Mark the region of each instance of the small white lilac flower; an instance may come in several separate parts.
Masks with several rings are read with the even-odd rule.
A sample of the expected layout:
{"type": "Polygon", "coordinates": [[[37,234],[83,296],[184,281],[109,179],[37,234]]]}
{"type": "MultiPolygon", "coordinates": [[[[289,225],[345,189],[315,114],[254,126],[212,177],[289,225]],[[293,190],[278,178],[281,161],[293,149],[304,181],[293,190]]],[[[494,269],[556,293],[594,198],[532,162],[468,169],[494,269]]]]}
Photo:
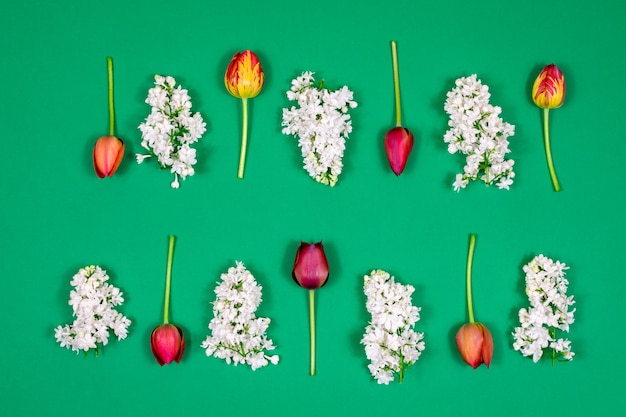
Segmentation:
{"type": "Polygon", "coordinates": [[[576,309],[569,309],[575,302],[573,297],[566,294],[569,283],[565,276],[565,272],[568,268],[565,264],[548,258],[543,255],[539,255],[522,268],[525,273],[526,293],[529,299],[530,305],[527,309],[523,308],[518,312],[521,327],[516,327],[512,334],[514,338],[513,347],[524,356],[531,357],[534,362],[538,362],[544,355],[546,349],[551,349],[552,364],[556,363],[557,355],[560,359],[568,361],[572,360],[575,354],[571,350],[571,342],[567,339],[557,338],[557,331],[569,333],[569,327],[574,321],[574,313],[576,309]]]}
{"type": "Polygon", "coordinates": [[[256,317],[255,313],[262,300],[262,288],[255,280],[253,275],[244,267],[243,263],[237,261],[236,266],[228,269],[227,273],[221,274],[221,280],[215,288],[216,299],[213,303],[213,317],[208,326],[212,333],[203,342],[201,346],[205,349],[206,355],[223,359],[229,364],[248,364],[253,371],[270,363],[276,365],[279,360],[279,355],[268,355],[264,352],[275,350],[272,340],[267,338],[265,333],[271,322],[270,318],[256,317]]]}
{"type": "Polygon", "coordinates": [[[292,81],[291,87],[287,94],[287,98],[291,101],[297,101],[298,107],[294,106],[282,109],[282,134],[291,135],[297,138],[303,160],[303,166],[310,176],[320,183],[331,186],[335,185],[342,171],[343,165],[342,160],[345,148],[345,142],[352,130],[352,124],[348,110],[357,107],[357,103],[353,99],[353,92],[346,86],[334,91],[322,87],[323,81],[317,88],[314,84],[313,72],[306,71],[292,81]]]}
{"type": "Polygon", "coordinates": [[[71,285],[75,287],[70,293],[70,299],[68,303],[73,309],[73,316],[77,317],[71,325],[59,326],[55,329],[55,338],[60,345],[77,352],[82,351],[88,352],[90,349],[94,349],[97,357],[99,348],[98,344],[107,345],[111,329],[118,340],[126,339],[131,321],[113,308],[120,305],[124,302],[122,291],[108,283],[109,277],[106,272],[98,266],[92,266],[83,267],[73,277],[71,285]]]}
{"type": "Polygon", "coordinates": [[[457,79],[454,88],[448,93],[444,108],[450,116],[448,124],[450,128],[444,135],[443,139],[448,145],[449,154],[459,152],[466,155],[466,164],[461,174],[457,174],[453,186],[455,192],[467,186],[469,182],[479,179],[489,185],[496,183],[499,189],[510,189],[515,175],[513,170],[514,160],[506,159],[506,154],[510,152],[508,138],[514,135],[514,126],[503,121],[499,116],[501,112],[501,107],[489,105],[490,94],[487,86],[482,84],[475,74],[471,76],[457,79]]]}
{"type": "Polygon", "coordinates": [[[374,270],[364,277],[364,292],[367,297],[366,308],[371,315],[371,320],[365,329],[365,333],[361,341],[365,348],[366,356],[371,362],[368,368],[371,374],[379,384],[387,384],[395,379],[393,375],[397,375],[402,383],[406,369],[417,361],[425,347],[423,339],[424,333],[414,331],[415,324],[420,318],[420,312],[421,308],[413,306],[411,297],[414,290],[413,286],[396,283],[394,277],[382,270],[374,270]]]}
{"type": "Polygon", "coordinates": [[[147,157],[156,156],[161,168],[168,168],[175,177],[171,184],[171,188],[179,188],[179,177],[183,180],[188,176],[195,175],[193,167],[196,163],[196,150],[189,147],[202,137],[206,130],[206,124],[199,113],[191,113],[192,104],[187,90],[179,86],[175,88],[176,82],[174,78],[155,75],[155,86],[148,91],[148,98],[144,101],[152,107],[150,115],[139,126],[142,136],[141,146],[149,151],[148,155],[136,154],[137,163],[141,164],[147,157]]]}

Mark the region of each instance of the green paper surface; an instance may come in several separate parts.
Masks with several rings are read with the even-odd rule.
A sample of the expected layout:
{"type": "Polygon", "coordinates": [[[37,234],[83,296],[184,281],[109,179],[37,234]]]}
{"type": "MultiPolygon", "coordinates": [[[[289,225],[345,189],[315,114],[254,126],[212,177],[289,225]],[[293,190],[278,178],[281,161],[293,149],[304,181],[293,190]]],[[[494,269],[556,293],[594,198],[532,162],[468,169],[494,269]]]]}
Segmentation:
{"type": "Polygon", "coordinates": [[[528,415],[619,416],[626,414],[622,378],[626,368],[621,358],[626,340],[619,320],[626,288],[623,269],[626,189],[620,179],[626,146],[623,131],[626,9],[621,1],[433,2],[290,2],[122,1],[9,2],[0,15],[0,78],[3,82],[0,116],[3,167],[0,207],[0,279],[3,339],[0,345],[0,416],[103,416],[240,415],[317,416],[396,415],[419,416],[524,416],[528,415]],[[517,177],[509,192],[475,182],[457,194],[451,187],[455,174],[463,169],[463,156],[449,154],[442,138],[449,120],[442,107],[455,79],[474,73],[491,89],[491,104],[502,107],[502,118],[516,127],[510,142],[517,177]],[[359,106],[351,112],[354,127],[345,147],[344,171],[333,189],[317,183],[303,170],[297,140],[281,133],[281,108],[291,106],[285,95],[293,78],[309,69],[330,88],[350,87],[359,106]],[[383,268],[402,283],[416,286],[412,302],[423,309],[416,329],[425,333],[426,350],[401,383],[381,387],[369,374],[361,339],[368,319],[362,287],[364,274],[383,268]],[[200,345],[208,333],[216,280],[239,259],[264,287],[258,315],[271,318],[268,334],[277,346],[280,364],[255,371],[207,357],[200,345]],[[569,265],[568,278],[577,309],[569,337],[576,355],[572,363],[534,363],[511,348],[518,309],[528,306],[521,267],[539,253],[569,265]],[[207,132],[197,145],[196,174],[171,189],[172,175],[149,160],[138,166],[133,155],[141,151],[139,125],[151,111],[144,100],[156,74],[172,76],[189,91],[193,105],[207,123],[207,132]],[[127,299],[120,310],[133,321],[127,340],[111,340],[96,359],[58,347],[53,328],[73,321],[68,303],[71,277],[84,265],[100,264],[127,299]],[[308,295],[289,276],[299,241],[323,241],[331,269],[329,283],[317,293],[317,376],[309,377],[308,295]],[[249,102],[249,135],[245,179],[236,179],[241,135],[241,102],[227,94],[222,78],[233,53],[248,48],[258,54],[267,78],[262,93],[249,102]],[[495,347],[492,365],[474,370],[461,361],[453,339],[458,328],[468,320],[465,297],[465,266],[469,233],[478,234],[473,271],[474,314],[491,330],[495,347]],[[564,107],[551,111],[552,152],[562,191],[553,193],[544,153],[541,114],[530,98],[531,84],[544,65],[555,62],[566,76],[567,90],[564,107]],[[168,235],[177,235],[172,279],[170,321],[184,328],[187,346],[181,363],[159,367],[150,352],[150,332],[161,323],[168,235]],[[390,40],[398,41],[403,123],[417,138],[404,173],[397,178],[388,166],[383,147],[384,134],[395,125],[390,40]],[[106,56],[114,57],[116,133],[126,143],[126,154],[116,175],[102,180],[93,172],[91,151],[97,138],[108,134],[106,56]]]}

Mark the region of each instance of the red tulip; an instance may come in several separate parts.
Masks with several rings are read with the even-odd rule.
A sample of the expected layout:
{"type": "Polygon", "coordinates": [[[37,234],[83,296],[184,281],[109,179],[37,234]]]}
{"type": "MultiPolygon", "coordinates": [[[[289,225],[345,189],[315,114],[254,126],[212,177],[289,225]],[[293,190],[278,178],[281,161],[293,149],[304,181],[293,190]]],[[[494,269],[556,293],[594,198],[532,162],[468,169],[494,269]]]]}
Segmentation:
{"type": "Polygon", "coordinates": [[[292,277],[297,284],[304,288],[311,290],[320,288],[327,283],[329,272],[329,268],[322,242],[312,244],[301,242],[300,246],[297,251],[292,272],[292,277]]]}
{"type": "Polygon", "coordinates": [[[178,364],[181,359],[184,349],[184,335],[181,328],[172,324],[163,324],[156,327],[151,334],[151,344],[152,352],[155,358],[160,365],[168,364],[175,360],[178,364]]]}
{"type": "Polygon", "coordinates": [[[151,335],[151,346],[152,352],[155,358],[160,365],[168,364],[175,360],[178,364],[183,354],[184,348],[184,335],[182,329],[178,326],[169,323],[169,302],[173,257],[175,240],[175,236],[169,235],[167,266],[166,269],[166,281],[165,290],[163,323],[155,328],[151,335]]]}
{"type": "Polygon", "coordinates": [[[103,136],[96,141],[93,152],[93,160],[95,172],[100,179],[114,174],[118,168],[122,160],[124,153],[124,145],[123,141],[114,136],[103,136]]]}
{"type": "Polygon", "coordinates": [[[399,75],[397,51],[396,41],[391,41],[392,51],[392,58],[394,82],[395,101],[396,113],[396,127],[388,131],[384,140],[384,145],[390,166],[397,177],[402,173],[406,165],[409,156],[414,144],[414,135],[406,128],[401,125],[401,103],[400,98],[399,75]]]}
{"type": "Polygon", "coordinates": [[[314,376],[316,371],[315,358],[316,343],[315,316],[315,290],[320,288],[326,284],[329,276],[329,268],[327,259],[325,255],[323,246],[321,241],[314,244],[302,242],[297,251],[292,272],[292,279],[300,286],[309,290],[309,317],[310,339],[310,375],[314,376]]]}
{"type": "Polygon", "coordinates": [[[456,334],[456,341],[457,347],[464,361],[475,369],[483,363],[489,368],[493,353],[493,341],[490,331],[481,323],[476,322],[463,325],[456,334]]]}
{"type": "Polygon", "coordinates": [[[414,144],[414,136],[408,129],[399,126],[389,130],[384,139],[384,144],[388,160],[392,171],[398,176],[403,172],[409,156],[414,144]]]}

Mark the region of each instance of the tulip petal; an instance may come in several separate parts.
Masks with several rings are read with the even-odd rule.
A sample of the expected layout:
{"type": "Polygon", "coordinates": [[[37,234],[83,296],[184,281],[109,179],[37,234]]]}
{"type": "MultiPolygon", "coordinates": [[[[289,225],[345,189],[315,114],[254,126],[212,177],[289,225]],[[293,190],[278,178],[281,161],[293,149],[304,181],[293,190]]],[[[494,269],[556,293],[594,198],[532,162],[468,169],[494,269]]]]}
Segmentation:
{"type": "Polygon", "coordinates": [[[480,327],[482,329],[483,335],[482,356],[482,360],[489,369],[492,358],[493,354],[493,348],[494,348],[492,336],[489,330],[481,323],[477,323],[480,327]]]}
{"type": "Polygon", "coordinates": [[[398,176],[402,173],[406,165],[410,153],[414,144],[414,138],[412,133],[404,127],[399,126],[389,130],[385,137],[384,144],[388,160],[392,171],[398,176]]]}
{"type": "Polygon", "coordinates": [[[532,99],[537,106],[543,109],[551,109],[561,107],[564,101],[566,87],[565,86],[565,80],[563,74],[557,66],[553,64],[549,64],[543,69],[534,82],[532,90],[532,99]]]}

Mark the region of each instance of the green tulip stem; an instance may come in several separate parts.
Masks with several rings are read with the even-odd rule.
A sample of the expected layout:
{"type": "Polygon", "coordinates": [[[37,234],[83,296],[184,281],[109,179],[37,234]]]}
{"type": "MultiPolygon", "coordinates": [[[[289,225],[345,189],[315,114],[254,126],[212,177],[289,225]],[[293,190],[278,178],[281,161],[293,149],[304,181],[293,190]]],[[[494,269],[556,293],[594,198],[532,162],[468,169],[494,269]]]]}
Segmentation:
{"type": "Polygon", "coordinates": [[[171,235],[169,237],[168,253],[166,273],[166,284],[165,288],[164,309],[164,317],[163,324],[169,324],[169,307],[170,293],[170,289],[172,270],[173,256],[174,250],[175,236],[171,235]]]}
{"type": "Polygon", "coordinates": [[[473,303],[472,298],[472,273],[473,257],[476,241],[476,235],[471,233],[467,260],[466,273],[466,282],[467,304],[469,319],[470,323],[474,323],[473,303]]]}
{"type": "Polygon", "coordinates": [[[553,188],[555,192],[559,192],[561,188],[560,187],[557,177],[552,158],[549,133],[549,109],[545,107],[544,112],[544,121],[543,125],[544,129],[544,140],[546,156],[550,175],[552,182],[553,188]]]}
{"type": "MultiPolygon", "coordinates": [[[[551,358],[552,362],[552,366],[555,366],[556,360],[556,349],[554,348],[552,348],[552,353],[551,358]]],[[[556,341],[556,328],[554,327],[550,327],[550,331],[549,329],[550,334],[554,341],[556,341]]]]}
{"type": "Polygon", "coordinates": [[[242,139],[239,164],[238,175],[239,179],[243,178],[244,174],[245,163],[247,144],[248,117],[248,107],[247,98],[242,98],[243,116],[242,139]]]}
{"type": "Polygon", "coordinates": [[[310,340],[310,376],[314,376],[316,372],[316,367],[315,363],[316,355],[316,342],[315,319],[315,290],[310,289],[309,292],[309,308],[310,340]]]}
{"type": "Polygon", "coordinates": [[[401,112],[400,93],[399,76],[398,61],[397,46],[396,41],[391,41],[392,53],[392,63],[393,67],[394,87],[395,96],[396,118],[396,125],[397,127],[401,126],[401,112]]]}
{"type": "Polygon", "coordinates": [[[113,83],[113,62],[111,57],[107,57],[107,63],[108,85],[108,95],[109,117],[109,136],[115,136],[115,113],[114,106],[113,83]]]}

